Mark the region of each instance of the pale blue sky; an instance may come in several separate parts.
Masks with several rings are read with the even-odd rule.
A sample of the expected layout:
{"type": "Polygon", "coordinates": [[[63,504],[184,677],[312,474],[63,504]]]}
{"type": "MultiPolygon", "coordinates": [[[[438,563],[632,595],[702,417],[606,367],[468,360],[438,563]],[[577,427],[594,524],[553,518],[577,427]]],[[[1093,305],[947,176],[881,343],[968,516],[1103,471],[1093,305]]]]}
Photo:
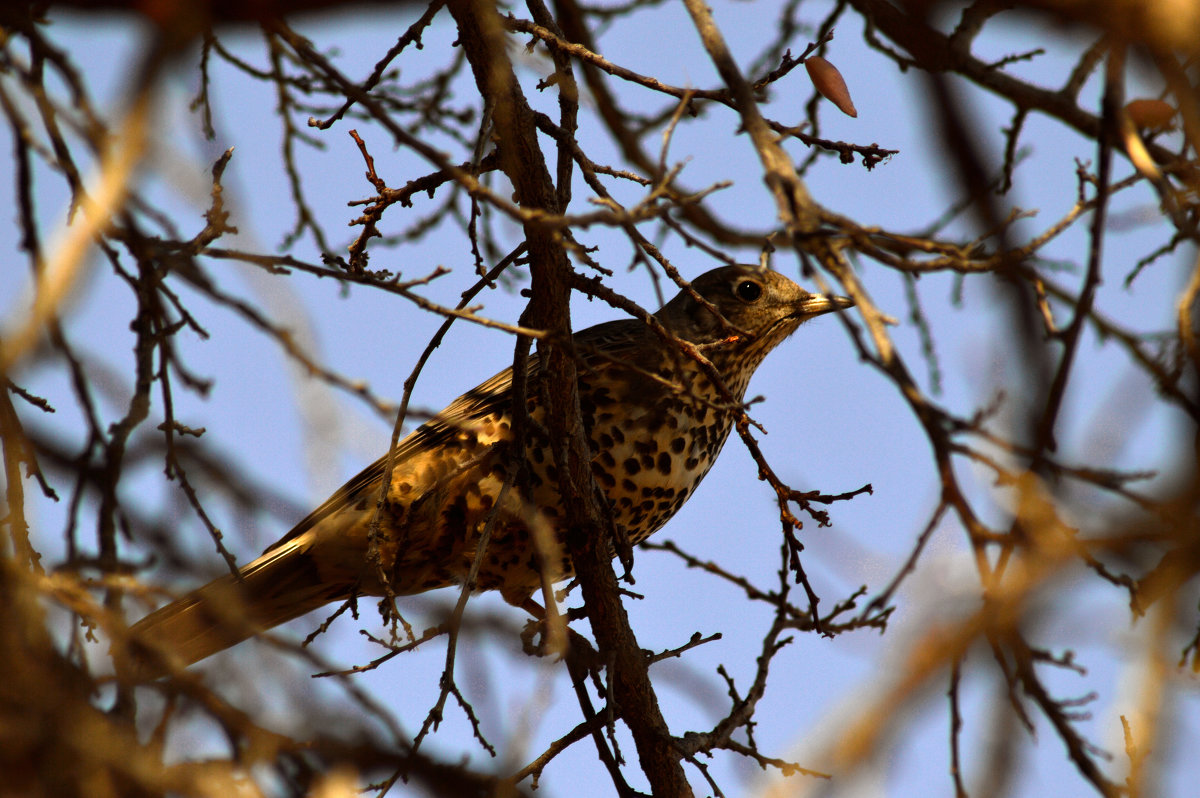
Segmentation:
{"type": "MultiPolygon", "coordinates": [[[[875,593],[891,579],[937,502],[938,490],[929,447],[897,390],[858,359],[841,324],[827,316],[803,328],[766,361],[749,392],[767,397],[754,413],[770,432],[761,445],[779,474],[797,488],[839,493],[870,482],[875,492],[832,507],[833,527],[804,526],[805,566],[826,608],[864,583],[875,593]]],[[[176,417],[301,507],[315,503],[384,450],[390,427],[359,402],[301,378],[273,344],[225,311],[192,299],[211,341],[184,334],[184,358],[194,372],[217,380],[211,396],[202,401],[176,389],[176,417]]],[[[845,75],[860,114],[853,120],[824,105],[822,135],[901,150],[873,171],[825,158],[808,174],[816,201],[865,223],[907,232],[928,225],[957,191],[947,183],[952,161],[938,143],[919,74],[903,73],[863,44],[853,17],[846,18],[826,55],[845,75]]],[[[210,164],[227,146],[236,148],[224,182],[239,237],[219,244],[274,252],[295,217],[279,163],[274,91],[213,62],[217,139],[207,142],[185,107],[196,86],[190,58],[166,84],[156,156],[170,167],[171,181],[151,181],[147,193],[190,236],[201,228],[210,164]]],[[[825,718],[889,677],[890,661],[929,619],[973,609],[978,591],[961,528],[946,522],[903,592],[888,636],[863,631],[828,640],[804,634],[777,658],[755,732],[761,751],[822,769],[791,747],[815,740],[825,718]]],[[[711,727],[727,705],[718,663],[746,687],[770,615],[743,602],[738,591],[656,551],[638,553],[635,588],[647,598],[627,603],[641,645],[654,650],[681,645],[695,631],[724,638],[654,668],[666,717],[673,732],[711,727]]],[[[288,324],[311,324],[311,347],[329,366],[393,400],[438,320],[395,297],[300,276],[283,282],[231,262],[207,262],[222,287],[260,304],[288,324]]],[[[658,536],[770,587],[777,564],[778,520],[773,498],[738,440],[732,440],[697,495],[658,536]]],[[[563,678],[550,679],[544,665],[515,653],[516,640],[494,640],[462,650],[458,674],[502,754],[526,761],[576,723],[578,709],[563,678]],[[538,718],[531,748],[516,752],[504,743],[522,712],[538,718]]],[[[1135,404],[1151,392],[1116,352],[1101,352],[1089,332],[1080,350],[1079,376],[1068,395],[1060,435],[1065,459],[1078,462],[1111,450],[1111,466],[1143,470],[1171,462],[1181,419],[1161,410],[1131,425],[1107,418],[1115,395],[1135,404]]],[[[1033,641],[1073,648],[1089,675],[1046,673],[1060,697],[1099,692],[1083,731],[1121,758],[1117,709],[1131,631],[1122,593],[1090,588],[1049,596],[1033,641]]],[[[986,279],[968,282],[963,308],[951,307],[952,278],[932,274],[918,285],[936,337],[946,385],[939,402],[966,417],[1019,374],[993,310],[999,300],[986,279]]],[[[357,233],[347,202],[372,194],[349,129],[358,127],[390,186],[423,175],[429,166],[366,124],[345,121],[320,134],[325,152],[300,149],[306,192],[317,217],[340,249],[357,233]]],[[[768,229],[775,217],[754,152],[729,109],[709,108],[704,119],[680,127],[669,158],[688,161],[683,180],[695,189],[727,179],[735,185],[711,198],[712,206],[751,227],[768,229]]],[[[927,698],[868,779],[838,782],[831,795],[950,795],[944,679],[927,698]]],[[[1136,330],[1164,328],[1192,251],[1164,259],[1126,291],[1121,282],[1132,263],[1166,235],[1157,225],[1108,235],[1100,308],[1136,330]]],[[[1092,147],[1035,114],[1022,141],[1034,149],[1008,201],[1041,212],[1018,227],[1024,235],[1046,228],[1074,202],[1074,158],[1095,159],[1092,147]]],[[[618,27],[601,41],[604,54],[616,62],[680,85],[717,85],[681,7],[667,3],[656,26],[618,27]]],[[[413,400],[434,410],[508,364],[512,341],[503,333],[457,323],[428,366],[413,400]]],[[[129,371],[128,294],[99,259],[65,322],[79,346],[129,371]]],[[[51,34],[72,53],[111,112],[124,70],[135,61],[136,25],[66,18],[51,34]]],[[[364,77],[413,15],[372,12],[296,23],[322,49],[336,47],[340,67],[351,77],[364,77]]],[[[436,695],[444,650],[436,644],[360,679],[413,732],[436,695]]],[[[435,236],[418,244],[374,252],[371,265],[419,276],[442,264],[456,271],[426,292],[450,304],[470,279],[469,251],[460,237],[435,236]]],[[[1039,717],[1037,744],[1027,752],[1019,795],[1088,794],[1048,725],[1039,717]]],[[[544,795],[599,796],[612,793],[589,743],[581,743],[546,769],[544,795]]],[[[1170,778],[1163,795],[1187,795],[1188,754],[1200,741],[1194,682],[1172,706],[1177,724],[1163,742],[1170,778]]],[[[176,505],[181,533],[216,574],[222,565],[173,487],[162,485],[160,464],[149,463],[132,484],[147,507],[176,505]]],[[[987,651],[976,650],[965,686],[967,771],[988,725],[995,678],[987,651]]],[[[656,304],[647,279],[624,273],[630,246],[614,232],[593,227],[581,237],[617,275],[612,284],[647,307],[656,304]]],[[[716,18],[743,61],[775,18],[760,6],[717,2],[716,18]]],[[[229,545],[247,562],[295,521],[261,515],[246,520],[217,512],[229,545]]],[[[41,370],[16,376],[34,392],[58,398],[59,414],[30,424],[79,434],[61,375],[41,370]]],[[[878,264],[862,262],[861,277],[880,307],[903,321],[908,313],[900,280],[878,264]]],[[[429,744],[451,758],[485,759],[456,708],[429,744]]],[[[776,88],[767,115],[795,124],[812,89],[800,68],[776,88]]],[[[727,795],[752,794],[758,770],[731,754],[708,763],[727,795]]],[[[401,60],[406,76],[442,62],[453,31],[443,13],[414,61],[401,60]]],[[[1008,108],[974,93],[970,100],[995,163],[1008,108]]],[[[320,647],[324,655],[349,665],[372,656],[348,621],[320,647]]],[[[1047,39],[1065,49],[1013,70],[1055,84],[1067,72],[1076,42],[1047,39]]],[[[273,664],[252,685],[259,701],[286,724],[288,691],[275,680],[273,664]]],[[[61,507],[36,508],[37,541],[52,558],[60,543],[61,507]]],[[[38,212],[47,220],[60,219],[65,199],[58,177],[41,170],[38,212]]],[[[671,238],[664,250],[687,277],[716,264],[671,238]]],[[[256,65],[266,63],[261,40],[249,29],[222,36],[225,44],[256,65]]],[[[998,55],[1030,46],[1031,31],[1013,22],[983,48],[998,55]]],[[[918,379],[928,385],[916,335],[907,324],[892,333],[918,379]]],[[[17,308],[25,261],[11,254],[0,308],[17,308]]],[[[1047,256],[1084,262],[1084,226],[1047,248],[1047,256]]],[[[499,291],[485,297],[487,315],[515,321],[522,300],[499,291]]],[[[211,672],[273,656],[250,645],[200,667],[211,672]]],[[[1113,211],[1155,212],[1152,195],[1141,187],[1116,198],[1113,211]]],[[[600,303],[576,300],[575,328],[618,316],[600,303]]],[[[420,196],[412,213],[385,215],[385,232],[394,232],[442,200],[420,196]]],[[[989,474],[959,469],[977,497],[992,492],[989,474]]],[[[0,219],[0,248],[16,254],[12,213],[0,219]]],[[[213,742],[202,730],[173,746],[183,756],[213,742]]],[[[493,596],[471,606],[522,619],[493,596]]],[[[320,682],[332,713],[348,711],[333,686],[320,682]]],[[[0,190],[11,192],[10,163],[0,159],[0,190]]],[[[794,278],[798,265],[783,253],[773,265],[794,278]]],[[[604,143],[583,139],[593,159],[611,155],[604,143]]],[[[534,100],[553,115],[556,98],[548,90],[534,100]]],[[[310,238],[292,254],[316,262],[310,238]]],[[[315,624],[311,619],[294,627],[301,637],[315,624]]],[[[808,154],[793,142],[787,148],[799,160],[808,154]]],[[[374,612],[365,611],[364,626],[376,629],[374,612]]],[[[574,210],[588,210],[581,187],[574,210]]],[[[315,683],[296,677],[302,695],[315,683]]],[[[414,625],[426,625],[416,601],[414,625]]],[[[1117,158],[1116,176],[1130,172],[1117,158]]]]}

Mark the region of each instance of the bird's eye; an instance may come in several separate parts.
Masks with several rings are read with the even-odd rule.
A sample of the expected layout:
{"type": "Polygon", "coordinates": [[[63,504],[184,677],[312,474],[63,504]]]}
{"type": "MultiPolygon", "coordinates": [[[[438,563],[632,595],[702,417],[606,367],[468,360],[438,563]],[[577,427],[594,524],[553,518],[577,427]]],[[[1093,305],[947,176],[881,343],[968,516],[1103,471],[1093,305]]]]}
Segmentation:
{"type": "Polygon", "coordinates": [[[750,280],[744,280],[736,285],[734,291],[736,296],[747,303],[756,301],[762,294],[762,286],[757,282],[750,280]]]}

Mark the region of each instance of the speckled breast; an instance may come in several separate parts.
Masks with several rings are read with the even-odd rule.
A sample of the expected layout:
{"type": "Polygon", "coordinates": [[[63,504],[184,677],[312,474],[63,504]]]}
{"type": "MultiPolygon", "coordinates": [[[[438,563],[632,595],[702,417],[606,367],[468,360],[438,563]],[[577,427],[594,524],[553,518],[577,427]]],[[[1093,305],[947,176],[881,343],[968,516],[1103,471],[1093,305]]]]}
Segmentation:
{"type": "MultiPolygon", "coordinates": [[[[608,363],[579,373],[580,413],[593,450],[592,467],[597,483],[608,497],[614,521],[636,544],[663,526],[680,508],[710,468],[729,433],[730,421],[707,378],[694,369],[661,366],[644,372],[619,363],[608,363]],[[687,386],[681,393],[665,383],[687,386]]],[[[528,485],[514,487],[500,504],[477,576],[477,589],[499,589],[509,602],[519,603],[539,587],[542,568],[552,583],[574,574],[565,549],[557,470],[553,462],[553,446],[544,438],[543,411],[530,401],[531,428],[527,436],[528,485]]],[[[462,582],[475,556],[477,543],[504,482],[501,449],[511,438],[506,412],[499,417],[480,419],[456,449],[476,452],[475,474],[456,485],[443,477],[441,486],[450,500],[441,514],[443,538],[458,554],[431,560],[456,564],[426,577],[422,590],[447,577],[462,582]]]]}

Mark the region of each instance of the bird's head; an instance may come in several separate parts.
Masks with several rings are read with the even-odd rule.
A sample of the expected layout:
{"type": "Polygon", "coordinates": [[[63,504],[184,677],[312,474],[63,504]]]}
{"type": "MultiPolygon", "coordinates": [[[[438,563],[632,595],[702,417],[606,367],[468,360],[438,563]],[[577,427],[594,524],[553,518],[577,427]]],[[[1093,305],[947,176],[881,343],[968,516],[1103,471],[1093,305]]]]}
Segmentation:
{"type": "Polygon", "coordinates": [[[707,271],[691,282],[692,289],[711,305],[729,324],[723,324],[720,318],[686,291],[682,291],[654,315],[673,334],[702,348],[721,348],[760,359],[805,321],[819,315],[851,307],[854,301],[846,297],[809,293],[786,277],[774,271],[751,265],[731,265],[707,271]]]}

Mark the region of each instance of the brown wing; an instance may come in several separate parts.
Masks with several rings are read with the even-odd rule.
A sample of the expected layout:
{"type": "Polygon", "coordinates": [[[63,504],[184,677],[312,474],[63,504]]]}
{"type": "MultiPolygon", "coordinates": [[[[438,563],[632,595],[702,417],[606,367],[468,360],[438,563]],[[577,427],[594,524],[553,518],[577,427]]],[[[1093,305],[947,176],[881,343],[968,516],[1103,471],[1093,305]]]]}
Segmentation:
{"type": "MultiPolygon", "coordinates": [[[[507,415],[512,401],[512,367],[500,372],[456,399],[432,419],[416,429],[397,444],[393,460],[394,466],[419,453],[449,440],[457,431],[484,417],[497,413],[507,415]]],[[[648,332],[642,321],[626,319],[603,323],[585,329],[575,335],[581,367],[587,368],[590,364],[620,357],[639,345],[648,332]]],[[[265,550],[265,554],[299,537],[325,518],[348,505],[355,504],[368,494],[377,494],[387,462],[386,454],[354,476],[278,541],[265,550]]],[[[540,369],[538,356],[531,354],[527,361],[527,380],[531,386],[540,369]]]]}

